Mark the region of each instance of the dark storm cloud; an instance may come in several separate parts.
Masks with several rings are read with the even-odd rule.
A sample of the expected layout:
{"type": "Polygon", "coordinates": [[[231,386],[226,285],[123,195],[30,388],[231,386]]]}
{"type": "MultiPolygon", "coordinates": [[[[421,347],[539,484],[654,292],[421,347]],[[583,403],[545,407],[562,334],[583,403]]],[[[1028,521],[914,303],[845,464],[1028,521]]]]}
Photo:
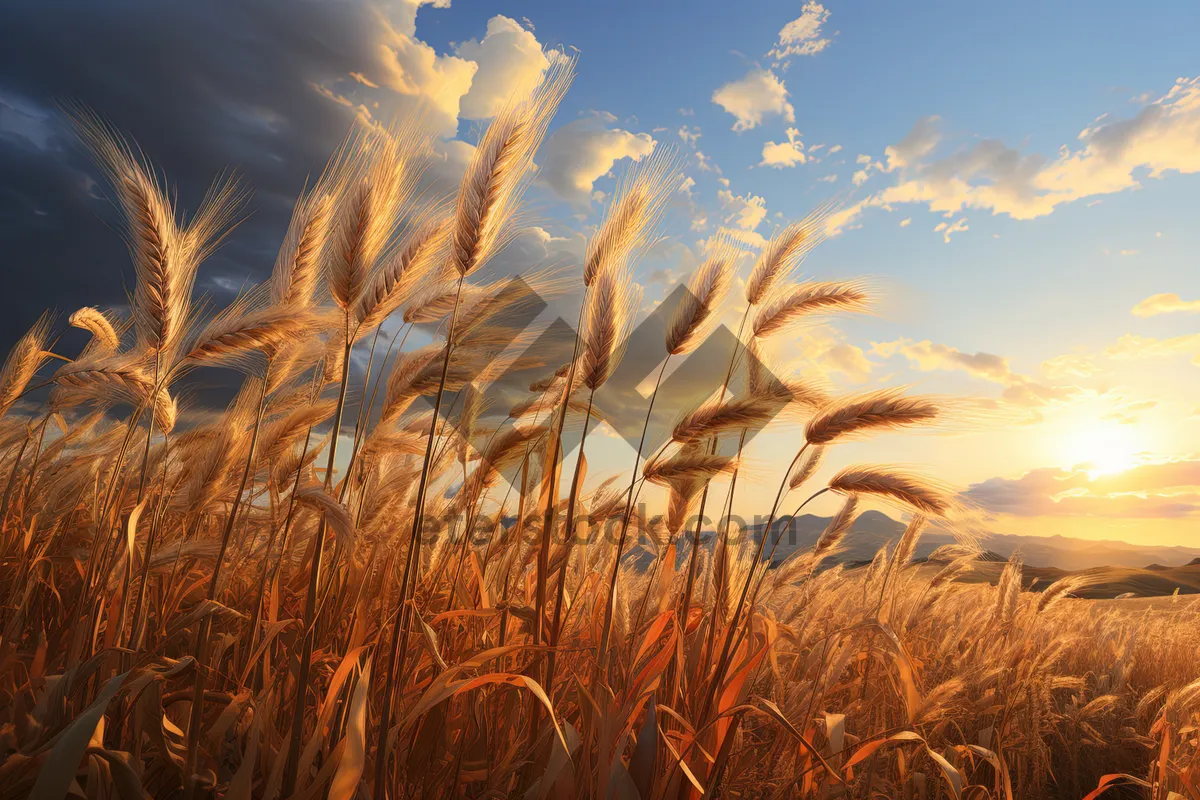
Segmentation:
{"type": "Polygon", "coordinates": [[[193,209],[216,174],[233,167],[253,191],[249,217],[203,270],[198,287],[219,295],[268,273],[294,200],[309,175],[316,173],[352,123],[352,110],[319,94],[312,85],[371,67],[379,50],[373,45],[369,15],[362,4],[324,0],[320,2],[272,2],[265,0],[79,2],[10,2],[0,7],[0,262],[8,290],[0,296],[0,347],[6,350],[47,306],[67,313],[83,305],[121,305],[132,276],[114,212],[91,164],[58,109],[65,102],[85,103],[132,137],[177,188],[180,207],[193,209]]]}

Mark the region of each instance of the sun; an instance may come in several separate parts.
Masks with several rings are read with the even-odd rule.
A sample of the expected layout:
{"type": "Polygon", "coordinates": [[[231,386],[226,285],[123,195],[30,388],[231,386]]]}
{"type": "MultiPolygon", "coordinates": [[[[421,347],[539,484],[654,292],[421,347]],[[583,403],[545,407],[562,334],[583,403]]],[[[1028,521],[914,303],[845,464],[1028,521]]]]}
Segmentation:
{"type": "Polygon", "coordinates": [[[1139,461],[1139,455],[1145,448],[1137,426],[1109,420],[1096,420],[1075,428],[1065,436],[1062,449],[1064,460],[1068,466],[1086,470],[1093,477],[1123,472],[1137,465],[1139,461]]]}

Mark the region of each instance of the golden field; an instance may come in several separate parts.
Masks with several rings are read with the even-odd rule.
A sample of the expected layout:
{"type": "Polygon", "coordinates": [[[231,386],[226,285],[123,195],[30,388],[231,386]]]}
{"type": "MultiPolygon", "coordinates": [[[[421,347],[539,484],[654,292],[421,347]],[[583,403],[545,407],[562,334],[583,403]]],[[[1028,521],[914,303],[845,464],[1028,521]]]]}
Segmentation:
{"type": "Polygon", "coordinates": [[[420,181],[429,143],[417,126],[357,132],[300,199],[270,279],[216,312],[192,300],[195,275],[241,213],[242,191],[224,180],[186,217],[143,156],[92,115],[76,115],[121,211],[135,276],[127,314],[80,308],[67,321],[91,337],[74,357],[54,351],[59,329],[49,315],[15,345],[0,374],[0,447],[4,448],[0,588],[0,794],[7,798],[601,797],[1011,798],[1200,797],[1195,720],[1200,707],[1199,610],[1190,599],[1087,601],[1088,575],[1068,575],[1037,592],[1024,591],[1020,559],[983,566],[973,537],[939,548],[922,568],[912,557],[927,523],[956,530],[965,513],[957,494],[933,481],[890,466],[850,466],[818,486],[814,479],[826,448],[877,433],[939,423],[943,403],[893,390],[835,397],[798,377],[771,375],[763,352],[812,316],[864,311],[872,294],[862,283],[798,281],[795,270],[821,236],[821,215],[782,228],[755,259],[742,289],[731,291],[743,254],[728,241],[712,245],[666,329],[659,376],[697,347],[732,303],[740,343],[699,406],[667,410],[677,419],[665,444],[639,448],[628,469],[598,484],[587,476],[588,434],[600,413],[592,400],[618,366],[640,302],[631,275],[676,184],[669,158],[648,159],[628,173],[574,271],[525,275],[522,292],[487,274],[487,264],[517,232],[535,154],[572,74],[565,59],[490,123],[453,197],[430,196],[420,181]],[[777,491],[761,537],[746,537],[731,520],[747,435],[777,423],[803,426],[805,443],[789,464],[755,467],[777,491]],[[861,570],[832,565],[863,502],[884,502],[911,515],[903,535],[861,570]],[[518,322],[530,302],[570,291],[582,298],[573,355],[553,361],[518,322]],[[816,544],[771,567],[773,528],[818,494],[840,495],[843,505],[816,544]],[[241,386],[224,412],[188,413],[182,381],[214,368],[237,369],[241,386]],[[512,408],[488,407],[487,384],[515,363],[539,374],[512,408]],[[646,485],[666,494],[661,514],[639,512],[646,485]],[[431,344],[404,349],[414,326],[437,331],[431,344]],[[712,547],[699,544],[705,517],[715,520],[712,547]],[[400,343],[378,334],[387,320],[399,325],[400,343]],[[586,455],[564,460],[565,440],[586,455]]]}

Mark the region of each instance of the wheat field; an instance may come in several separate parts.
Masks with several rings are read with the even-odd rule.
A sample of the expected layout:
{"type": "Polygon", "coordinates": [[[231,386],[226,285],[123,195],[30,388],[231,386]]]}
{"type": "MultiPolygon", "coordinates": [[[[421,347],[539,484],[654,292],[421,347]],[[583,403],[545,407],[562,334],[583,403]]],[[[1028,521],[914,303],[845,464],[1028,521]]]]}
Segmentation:
{"type": "Polygon", "coordinates": [[[63,326],[47,315],[14,346],[1,372],[0,793],[4,798],[605,798],[987,798],[1200,797],[1196,720],[1200,704],[1200,608],[1181,599],[1150,606],[1074,599],[1082,580],[1071,576],[1036,593],[1023,591],[1020,559],[1009,560],[996,585],[962,583],[980,552],[970,535],[932,554],[933,574],[912,559],[926,524],[957,530],[964,508],[947,486],[889,465],[855,465],[815,483],[826,448],[879,433],[939,424],[944,403],[896,390],[834,397],[800,377],[770,375],[763,352],[798,335],[810,317],[865,311],[874,294],[865,283],[799,281],[797,268],[822,236],[822,214],[780,228],[733,291],[742,251],[718,240],[693,275],[661,343],[662,369],[694,352],[728,307],[736,309],[739,344],[700,405],[665,409],[676,421],[663,445],[646,446],[657,383],[647,402],[641,443],[627,470],[598,483],[587,475],[588,434],[602,414],[592,401],[619,365],[641,301],[631,277],[677,184],[669,158],[647,159],[624,176],[579,266],[523,276],[523,292],[488,276],[487,265],[519,231],[536,152],[573,74],[565,58],[490,122],[453,197],[431,196],[422,180],[431,142],[417,124],[356,131],[299,199],[270,278],[217,311],[192,298],[197,273],[244,211],[244,193],[234,180],[220,179],[194,213],[184,215],[145,156],[93,114],[73,114],[123,216],[134,277],[127,314],[82,307],[66,320],[91,338],[72,358],[53,349],[63,326]],[[774,425],[801,426],[805,443],[789,462],[754,467],[776,497],[760,537],[746,536],[732,520],[747,436],[774,425]],[[883,502],[910,515],[906,532],[867,567],[846,570],[834,560],[862,503],[883,502]],[[533,299],[567,293],[582,301],[572,355],[555,363],[517,322],[533,299]],[[823,493],[843,502],[817,544],[774,565],[778,525],[823,493]],[[186,385],[213,368],[235,369],[241,384],[225,411],[188,414],[186,385]],[[487,384],[515,363],[539,373],[512,408],[489,407],[487,384]],[[646,486],[667,497],[660,514],[642,511],[646,486]],[[408,331],[436,331],[431,344],[405,348],[408,331]]]}

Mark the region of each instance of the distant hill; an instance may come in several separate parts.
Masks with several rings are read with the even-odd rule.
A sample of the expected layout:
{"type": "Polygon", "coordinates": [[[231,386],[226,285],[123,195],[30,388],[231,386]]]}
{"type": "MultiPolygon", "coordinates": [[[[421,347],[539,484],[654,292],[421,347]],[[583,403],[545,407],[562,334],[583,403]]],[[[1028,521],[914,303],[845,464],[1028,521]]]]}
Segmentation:
{"type": "MultiPolygon", "coordinates": [[[[1110,540],[1087,540],[1057,535],[1048,537],[1005,534],[990,534],[980,544],[987,550],[1005,559],[1019,550],[1025,563],[1032,567],[1053,567],[1070,572],[1105,567],[1145,568],[1151,565],[1167,568],[1200,565],[1200,548],[1135,544],[1110,540]]],[[[840,559],[846,562],[869,561],[882,546],[898,538],[904,530],[904,524],[878,511],[870,510],[860,515],[846,540],[846,548],[840,559]]],[[[774,561],[779,561],[796,550],[812,547],[830,520],[813,515],[803,515],[796,518],[790,528],[785,528],[786,520],[774,527],[773,536],[782,529],[786,531],[776,552],[774,561]]],[[[930,529],[923,535],[916,552],[916,558],[925,557],[939,546],[953,542],[952,535],[930,529]]]]}
{"type": "MultiPolygon", "coordinates": [[[[1097,582],[1077,594],[1081,597],[1099,599],[1131,594],[1140,597],[1159,597],[1173,594],[1177,589],[1180,595],[1200,593],[1200,548],[1142,545],[1110,540],[1095,541],[1061,536],[1048,537],[990,534],[979,543],[984,549],[971,573],[962,580],[969,582],[996,582],[1010,555],[1019,551],[1024,561],[1024,587],[1038,592],[1069,573],[1088,572],[1097,582]]],[[[842,552],[825,564],[839,562],[851,569],[869,563],[881,548],[898,540],[906,525],[878,511],[870,510],[860,515],[846,538],[842,552]]],[[[774,524],[766,550],[781,536],[772,561],[777,564],[793,553],[814,547],[830,518],[804,514],[789,522],[786,518],[774,524]]],[[[938,547],[956,541],[949,533],[929,529],[920,539],[914,559],[923,560],[938,547]]],[[[653,558],[646,550],[630,554],[639,567],[647,569],[653,558]]],[[[683,537],[677,555],[680,568],[688,559],[687,537],[683,537]]],[[[712,532],[702,535],[702,548],[712,547],[712,532]]],[[[756,542],[762,534],[762,525],[749,529],[756,542]]],[[[939,566],[930,564],[922,569],[932,574],[939,566]]]]}

